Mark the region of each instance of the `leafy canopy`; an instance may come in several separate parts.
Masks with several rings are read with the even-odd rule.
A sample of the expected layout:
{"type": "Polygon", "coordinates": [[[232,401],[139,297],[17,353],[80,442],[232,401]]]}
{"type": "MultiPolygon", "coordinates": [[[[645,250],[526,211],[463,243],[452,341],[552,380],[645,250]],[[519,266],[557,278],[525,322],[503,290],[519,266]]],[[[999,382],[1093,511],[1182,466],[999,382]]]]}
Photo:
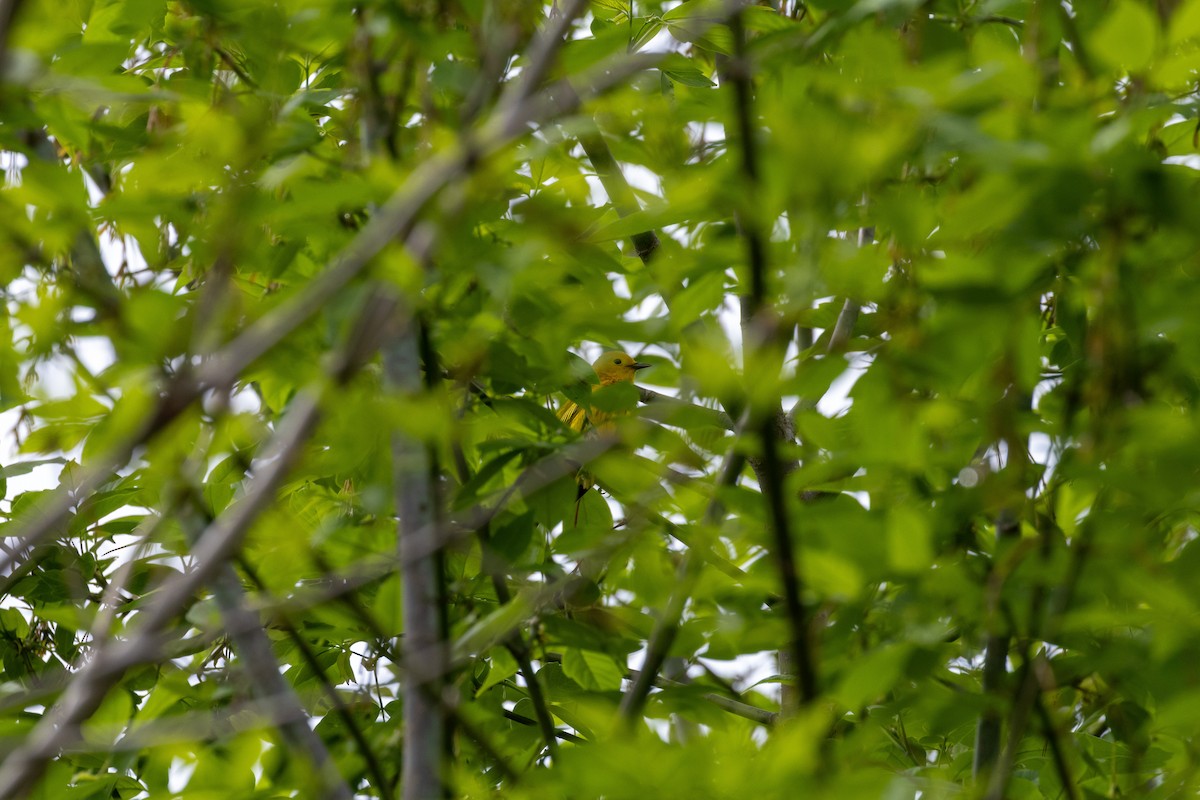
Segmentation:
{"type": "Polygon", "coordinates": [[[0,147],[8,178],[0,197],[0,405],[8,449],[0,468],[3,600],[0,604],[0,795],[62,797],[342,796],[415,797],[423,742],[435,774],[461,797],[606,796],[1054,797],[1183,796],[1195,791],[1200,642],[1195,594],[1200,316],[1196,70],[1200,1],[1075,3],[876,0],[777,3],[248,0],[97,0],[76,4],[8,3],[0,29],[0,147]],[[653,365],[632,385],[591,392],[589,361],[615,347],[653,365]],[[566,399],[615,414],[616,432],[579,437],[552,413],[566,399]],[[405,720],[418,701],[446,722],[444,737],[405,720]],[[576,473],[583,464],[603,491],[587,491],[575,523],[576,473]]]}

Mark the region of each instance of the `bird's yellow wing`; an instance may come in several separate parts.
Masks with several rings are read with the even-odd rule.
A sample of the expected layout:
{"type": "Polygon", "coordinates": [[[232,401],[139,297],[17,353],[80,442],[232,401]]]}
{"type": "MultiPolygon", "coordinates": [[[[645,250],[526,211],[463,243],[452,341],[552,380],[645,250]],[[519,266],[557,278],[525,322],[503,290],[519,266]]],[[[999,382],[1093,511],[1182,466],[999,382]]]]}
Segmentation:
{"type": "Polygon", "coordinates": [[[557,417],[568,427],[577,432],[582,432],[586,426],[588,421],[588,416],[585,410],[572,401],[568,400],[564,404],[557,412],[557,417]]]}

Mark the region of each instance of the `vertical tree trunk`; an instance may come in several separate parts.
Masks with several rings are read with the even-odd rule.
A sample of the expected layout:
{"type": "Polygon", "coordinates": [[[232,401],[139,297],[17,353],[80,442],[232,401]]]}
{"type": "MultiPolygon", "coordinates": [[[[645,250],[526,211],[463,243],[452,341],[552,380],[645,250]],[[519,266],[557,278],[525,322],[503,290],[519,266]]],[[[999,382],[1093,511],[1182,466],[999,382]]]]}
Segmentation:
{"type": "MultiPolygon", "coordinates": [[[[446,661],[443,625],[440,559],[434,551],[425,544],[433,536],[436,504],[433,477],[433,460],[426,444],[403,431],[393,432],[392,446],[398,522],[398,544],[402,590],[403,642],[399,649],[405,656],[405,676],[403,684],[404,732],[402,767],[403,800],[428,800],[443,797],[442,753],[446,727],[440,704],[446,661]]],[[[412,395],[422,390],[417,327],[411,316],[403,320],[384,352],[384,371],[391,391],[412,395]]]]}

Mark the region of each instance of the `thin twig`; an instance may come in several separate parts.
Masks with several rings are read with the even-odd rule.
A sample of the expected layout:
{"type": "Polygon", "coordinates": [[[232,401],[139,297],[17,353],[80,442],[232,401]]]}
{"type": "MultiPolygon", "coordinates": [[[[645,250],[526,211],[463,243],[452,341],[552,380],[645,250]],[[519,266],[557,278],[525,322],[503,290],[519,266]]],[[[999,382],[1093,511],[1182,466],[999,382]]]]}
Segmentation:
{"type": "MultiPolygon", "coordinates": [[[[1015,752],[1024,734],[1031,710],[1038,698],[1039,684],[1042,679],[1041,670],[1053,671],[1042,652],[1028,660],[1016,684],[1006,746],[1001,752],[991,773],[985,796],[986,800],[999,800],[1005,796],[1015,757],[1015,752]]],[[[1070,607],[1085,565],[1091,553],[1096,519],[1102,515],[1098,511],[1104,502],[1099,494],[1079,531],[1078,542],[1074,542],[1067,573],[1048,602],[1041,641],[1054,641],[1063,617],[1070,607]]]]}
{"type": "MultiPolygon", "coordinates": [[[[58,703],[44,715],[22,745],[12,752],[0,767],[0,797],[22,797],[31,790],[49,762],[64,747],[80,739],[82,726],[130,667],[161,658],[169,623],[185,608],[196,591],[216,577],[239,547],[250,526],[272,502],[315,427],[320,413],[321,392],[308,391],[297,395],[263,452],[245,495],[208,526],[192,549],[194,565],[190,571],[177,574],[162,584],[154,602],[139,615],[140,623],[130,638],[99,645],[90,662],[81,667],[58,703]]],[[[348,336],[344,348],[330,364],[330,373],[339,383],[349,379],[361,362],[361,346],[377,334],[359,329],[376,325],[375,300],[359,318],[359,327],[348,336]]]]}
{"type": "Polygon", "coordinates": [[[513,108],[531,96],[542,82],[554,62],[556,56],[566,42],[570,27],[587,6],[587,0],[567,0],[561,8],[556,6],[552,11],[548,24],[531,42],[525,55],[525,63],[519,77],[500,98],[497,112],[502,116],[509,114],[513,108]]]}
{"type": "Polygon", "coordinates": [[[654,409],[648,412],[643,412],[643,416],[670,424],[674,414],[679,413],[695,414],[711,421],[714,426],[730,431],[736,429],[736,424],[729,414],[720,410],[687,402],[655,391],[644,387],[637,386],[641,402],[654,405],[654,409]],[[656,413],[659,406],[666,412],[660,415],[656,413]]]}
{"type": "MultiPolygon", "coordinates": [[[[527,694],[534,709],[537,723],[552,759],[557,755],[557,738],[561,738],[555,724],[543,691],[537,679],[530,655],[530,649],[523,633],[517,629],[509,638],[504,641],[504,645],[517,662],[519,671],[525,680],[527,694]]],[[[488,573],[499,603],[504,605],[510,602],[512,595],[507,583],[505,571],[501,567],[499,556],[491,545],[490,524],[486,523],[476,531],[481,551],[483,569],[488,573]]],[[[460,446],[453,447],[460,482],[464,483],[471,478],[469,467],[460,446]]]]}
{"type": "MultiPolygon", "coordinates": [[[[712,692],[701,695],[705,700],[724,710],[753,722],[771,727],[776,724],[779,718],[779,713],[762,709],[739,700],[712,692]]],[[[659,675],[655,680],[655,685],[665,688],[686,687],[686,684],[659,675]]],[[[627,672],[635,681],[640,680],[644,672],[632,669],[627,672]]]]}
{"type": "Polygon", "coordinates": [[[259,615],[249,610],[244,602],[245,591],[232,567],[226,562],[214,578],[213,589],[225,626],[229,630],[253,692],[260,699],[270,698],[283,722],[278,723],[279,732],[320,779],[322,794],[327,797],[351,800],[353,793],[341,775],[325,744],[310,726],[311,718],[289,683],[284,679],[259,615]]]}
{"type": "Polygon", "coordinates": [[[218,45],[213,45],[213,50],[218,56],[240,80],[252,89],[258,89],[257,84],[236,61],[230,53],[222,47],[218,45]]]}
{"type": "MultiPolygon", "coordinates": [[[[586,744],[587,740],[575,734],[563,730],[553,729],[554,737],[570,742],[578,744],[586,744]]],[[[530,726],[540,726],[538,722],[506,709],[503,714],[506,718],[523,725],[530,726]]]]}
{"type": "MultiPolygon", "coordinates": [[[[209,389],[232,386],[249,366],[328,305],[328,300],[358,276],[385,247],[408,238],[420,213],[443,187],[471,172],[483,157],[493,154],[527,131],[527,126],[573,112],[586,100],[603,94],[660,61],[663,55],[627,54],[601,63],[584,75],[579,88],[568,98],[562,96],[563,83],[537,93],[511,108],[503,118],[489,117],[476,135],[422,162],[346,247],[301,290],[246,328],[235,340],[208,359],[193,373],[184,372],[164,387],[157,407],[149,414],[143,426],[78,472],[76,484],[56,490],[6,536],[22,541],[16,552],[36,547],[60,529],[77,498],[94,493],[118,468],[128,462],[135,450],[156,435],[209,389]]],[[[0,587],[1,594],[30,569],[16,566],[17,556],[7,556],[0,561],[0,574],[6,575],[0,587]]],[[[25,560],[27,566],[35,563],[36,553],[25,560]]]]}
{"type": "MultiPolygon", "coordinates": [[[[361,622],[372,636],[377,646],[390,661],[395,675],[401,678],[407,669],[405,657],[393,647],[387,634],[372,614],[352,595],[359,585],[344,584],[345,592],[326,594],[326,599],[340,599],[346,610],[361,622]]],[[[469,723],[461,713],[456,702],[446,693],[429,696],[438,703],[442,713],[452,720],[456,728],[464,731],[494,762],[499,773],[515,785],[519,780],[519,774],[500,751],[481,730],[469,723]]],[[[274,609],[302,609],[307,606],[297,606],[290,598],[287,602],[270,605],[274,609]]],[[[318,555],[314,554],[320,568],[328,574],[333,574],[328,565],[318,555]]]]}
{"type": "MultiPolygon", "coordinates": [[[[631,724],[640,714],[663,665],[676,635],[687,603],[704,563],[696,548],[690,546],[677,568],[676,585],[661,616],[657,620],[648,642],[642,668],[637,674],[632,685],[622,698],[620,712],[625,721],[631,724]]],[[[734,485],[740,473],[742,461],[736,447],[736,442],[749,419],[748,414],[743,416],[734,435],[734,443],[727,452],[715,482],[715,487],[704,516],[704,524],[715,525],[722,515],[724,506],[721,497],[721,489],[734,485]]]]}
{"type": "MultiPolygon", "coordinates": [[[[999,611],[1001,582],[994,575],[988,590],[988,617],[990,630],[986,640],[981,679],[981,689],[986,703],[996,703],[1007,676],[1007,665],[1011,640],[1011,631],[999,628],[1001,615],[999,611]]],[[[1000,752],[1002,715],[998,708],[985,707],[977,725],[972,770],[976,778],[987,775],[993,767],[1000,752]]],[[[997,547],[1019,536],[1019,520],[1010,510],[1005,509],[998,515],[996,523],[996,535],[997,547]]]]}
{"type": "Polygon", "coordinates": [[[1023,28],[1025,24],[1023,20],[1017,18],[993,14],[977,16],[959,16],[943,14],[929,14],[929,20],[963,27],[976,26],[986,24],[1001,24],[1018,29],[1023,28]]]}
{"type": "MultiPolygon", "coordinates": [[[[383,772],[382,763],[367,739],[365,733],[335,685],[330,682],[311,645],[300,633],[299,629],[287,614],[277,613],[271,620],[282,627],[299,651],[305,663],[317,678],[325,695],[354,740],[365,763],[373,784],[380,793],[382,800],[392,800],[393,794],[391,783],[383,772]]],[[[250,563],[239,555],[238,564],[260,591],[265,590],[265,586],[250,563]]],[[[246,608],[244,600],[241,605],[246,608]]]]}
{"type": "Polygon", "coordinates": [[[1063,791],[1069,800],[1080,800],[1078,787],[1066,758],[1064,737],[1045,702],[1045,698],[1039,694],[1036,700],[1036,710],[1042,725],[1045,736],[1050,748],[1056,771],[1063,791]]]}
{"type": "MultiPolygon", "coordinates": [[[[784,484],[787,473],[779,449],[780,438],[792,439],[780,424],[791,422],[783,413],[780,400],[776,398],[770,404],[752,403],[752,428],[759,436],[763,451],[761,469],[757,470],[771,523],[775,560],[779,570],[790,633],[789,652],[795,669],[801,704],[808,704],[816,700],[818,683],[815,663],[809,639],[809,616],[803,600],[804,585],[784,494],[784,484]]],[[[749,292],[743,295],[743,338],[748,363],[753,358],[771,358],[778,349],[777,339],[781,330],[767,301],[768,241],[752,209],[744,209],[750,213],[739,214],[750,280],[749,292]]],[[[740,12],[733,15],[730,21],[735,47],[734,57],[729,62],[727,75],[732,85],[744,183],[748,197],[758,192],[759,176],[757,129],[752,120],[753,88],[746,46],[746,36],[740,12]]]]}

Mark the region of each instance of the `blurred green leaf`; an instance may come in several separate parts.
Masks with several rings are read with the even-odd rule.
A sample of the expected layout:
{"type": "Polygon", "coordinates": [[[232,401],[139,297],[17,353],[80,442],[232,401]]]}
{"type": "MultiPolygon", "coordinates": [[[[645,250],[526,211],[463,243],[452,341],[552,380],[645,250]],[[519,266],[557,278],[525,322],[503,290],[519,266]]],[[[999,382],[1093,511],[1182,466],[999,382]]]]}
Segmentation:
{"type": "Polygon", "coordinates": [[[564,673],[584,689],[595,691],[614,691],[620,688],[624,677],[624,670],[608,655],[578,648],[569,648],[564,652],[562,665],[564,673]]]}

